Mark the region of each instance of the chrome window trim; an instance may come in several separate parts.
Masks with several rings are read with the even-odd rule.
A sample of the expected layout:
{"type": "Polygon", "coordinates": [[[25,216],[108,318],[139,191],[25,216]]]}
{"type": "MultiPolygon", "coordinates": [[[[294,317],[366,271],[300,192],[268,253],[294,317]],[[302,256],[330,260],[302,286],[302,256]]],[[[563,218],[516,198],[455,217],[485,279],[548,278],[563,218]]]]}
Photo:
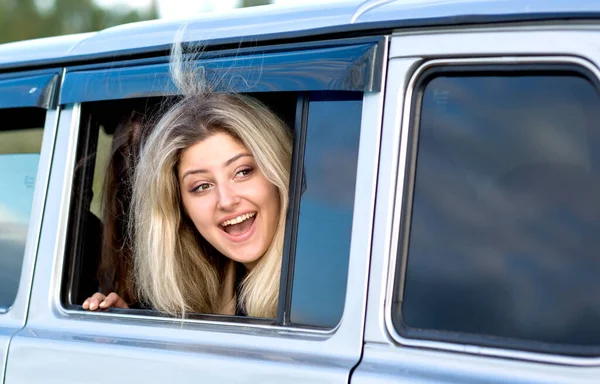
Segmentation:
{"type": "Polygon", "coordinates": [[[398,278],[402,297],[404,288],[407,257],[398,260],[400,225],[403,218],[402,203],[404,198],[405,188],[404,183],[407,170],[406,166],[408,159],[408,136],[413,123],[412,105],[415,86],[424,71],[434,67],[447,66],[471,65],[475,66],[495,64],[515,65],[524,64],[569,64],[584,67],[600,80],[600,71],[595,65],[588,61],[577,57],[567,56],[553,56],[547,55],[542,57],[520,56],[487,57],[463,59],[437,59],[428,61],[419,66],[411,76],[404,94],[404,103],[402,110],[400,149],[397,166],[397,175],[394,199],[391,240],[389,244],[390,260],[387,266],[387,283],[384,308],[385,328],[393,341],[402,346],[417,347],[447,351],[468,353],[477,355],[525,360],[536,362],[578,366],[595,366],[600,365],[600,357],[577,357],[481,346],[430,340],[411,339],[401,336],[395,329],[392,319],[392,304],[394,285],[396,274],[396,262],[401,261],[401,274],[398,278]]]}
{"type": "Polygon", "coordinates": [[[207,326],[211,327],[213,331],[222,332],[228,332],[235,329],[239,330],[244,329],[258,330],[279,335],[288,333],[301,334],[312,336],[331,337],[340,326],[341,322],[334,328],[330,329],[321,329],[307,328],[292,326],[286,326],[227,321],[227,320],[188,319],[170,318],[166,316],[152,316],[140,314],[125,314],[106,312],[96,312],[80,310],[67,309],[59,302],[56,308],[60,314],[65,317],[80,318],[88,318],[96,320],[105,321],[108,319],[122,319],[131,321],[132,324],[139,324],[140,320],[158,325],[164,325],[169,326],[177,324],[181,325],[191,330],[190,325],[195,328],[202,326],[207,326]]]}
{"type": "Polygon", "coordinates": [[[65,150],[65,166],[62,170],[62,187],[59,204],[59,216],[53,252],[54,258],[53,269],[51,273],[51,279],[57,278],[58,287],[51,296],[51,300],[55,309],[61,308],[60,297],[61,287],[63,279],[66,244],[68,235],[67,234],[68,225],[71,206],[71,199],[73,180],[75,171],[76,151],[79,138],[81,115],[81,104],[76,103],[63,106],[65,110],[64,118],[69,119],[68,138],[65,150]]]}

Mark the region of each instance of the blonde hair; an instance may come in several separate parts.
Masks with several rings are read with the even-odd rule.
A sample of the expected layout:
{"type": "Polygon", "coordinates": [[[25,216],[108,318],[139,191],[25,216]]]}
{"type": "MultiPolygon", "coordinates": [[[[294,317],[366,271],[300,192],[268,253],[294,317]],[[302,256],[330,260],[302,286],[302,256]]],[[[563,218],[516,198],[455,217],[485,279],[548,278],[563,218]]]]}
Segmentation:
{"type": "Polygon", "coordinates": [[[180,44],[176,43],[171,54],[171,75],[182,96],[159,120],[145,144],[135,173],[132,193],[130,229],[134,244],[134,274],[138,295],[158,310],[172,315],[179,314],[184,317],[187,312],[204,313],[217,313],[220,301],[221,285],[226,259],[200,235],[182,207],[177,172],[178,160],[185,149],[217,132],[225,132],[248,148],[255,158],[258,168],[278,190],[280,201],[279,222],[271,244],[257,264],[247,275],[241,284],[238,301],[250,316],[263,317],[275,317],[277,309],[286,213],[288,202],[288,188],[292,148],[292,137],[289,128],[263,104],[251,97],[233,93],[217,93],[210,90],[202,70],[192,68],[191,61],[184,61],[180,44]]]}

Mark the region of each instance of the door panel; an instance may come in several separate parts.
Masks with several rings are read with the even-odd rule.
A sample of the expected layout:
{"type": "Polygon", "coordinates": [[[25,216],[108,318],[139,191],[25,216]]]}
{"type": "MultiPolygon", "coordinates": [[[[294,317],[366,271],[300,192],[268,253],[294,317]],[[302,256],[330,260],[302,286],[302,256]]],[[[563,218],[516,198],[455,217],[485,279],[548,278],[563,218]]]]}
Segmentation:
{"type": "MultiPolygon", "coordinates": [[[[401,238],[400,223],[405,213],[402,205],[406,174],[413,172],[408,161],[411,133],[410,120],[413,106],[411,82],[415,72],[421,65],[431,60],[482,65],[492,63],[503,65],[525,60],[529,64],[561,64],[581,66],[598,77],[600,62],[598,32],[592,29],[576,28],[539,31],[508,27],[501,29],[476,32],[444,33],[393,36],[391,45],[384,119],[377,196],[365,335],[365,347],[363,357],[351,379],[352,383],[385,383],[389,382],[440,383],[524,382],[531,383],[562,382],[595,382],[600,374],[600,358],[530,352],[506,348],[486,347],[461,341],[458,335],[454,343],[403,337],[394,330],[391,312],[396,264],[404,261],[397,258],[401,238]]],[[[440,98],[440,106],[446,102],[440,98]]],[[[405,269],[400,269],[400,274],[405,273],[405,269]]]]}
{"type": "Polygon", "coordinates": [[[64,309],[59,300],[65,250],[67,221],[80,116],[80,104],[67,105],[61,114],[49,191],[43,226],[27,325],[12,341],[6,374],[7,383],[20,383],[52,380],[59,383],[100,382],[111,383],[186,381],[200,378],[204,382],[236,382],[347,383],[350,372],[360,358],[362,346],[367,277],[371,230],[371,220],[363,220],[373,215],[375,191],[373,187],[373,171],[378,160],[381,92],[367,93],[363,101],[362,126],[370,126],[369,130],[361,130],[356,195],[353,215],[362,219],[353,221],[347,289],[342,320],[333,331],[321,331],[296,328],[197,320],[184,322],[147,316],[86,312],[64,309]]]}

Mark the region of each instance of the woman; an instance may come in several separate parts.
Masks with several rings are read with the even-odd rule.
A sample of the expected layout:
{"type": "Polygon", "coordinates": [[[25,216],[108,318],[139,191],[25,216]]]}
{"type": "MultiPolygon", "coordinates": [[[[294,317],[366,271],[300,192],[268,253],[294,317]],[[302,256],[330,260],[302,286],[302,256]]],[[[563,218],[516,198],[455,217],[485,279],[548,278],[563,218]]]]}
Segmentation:
{"type": "MultiPolygon", "coordinates": [[[[215,93],[206,87],[198,71],[185,70],[180,47],[177,43],[172,54],[171,73],[183,96],[158,122],[146,142],[136,169],[131,206],[130,224],[134,247],[134,267],[135,283],[139,297],[150,306],[168,314],[185,316],[187,312],[264,317],[275,317],[277,307],[285,218],[288,201],[288,186],[292,147],[292,134],[284,123],[262,104],[251,97],[230,93],[215,93]]],[[[105,301],[101,307],[109,307],[117,301],[105,301]]]]}

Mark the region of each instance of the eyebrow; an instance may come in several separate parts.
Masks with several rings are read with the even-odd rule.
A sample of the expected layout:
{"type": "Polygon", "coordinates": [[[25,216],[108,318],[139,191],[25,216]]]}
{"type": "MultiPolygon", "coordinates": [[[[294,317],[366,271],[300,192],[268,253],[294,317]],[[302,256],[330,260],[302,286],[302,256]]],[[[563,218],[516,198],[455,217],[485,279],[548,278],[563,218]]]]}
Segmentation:
{"type": "MultiPolygon", "coordinates": [[[[229,166],[230,165],[239,159],[243,157],[253,157],[253,155],[249,153],[240,153],[225,161],[224,166],[225,167],[229,166]]],[[[182,181],[184,180],[186,176],[194,174],[204,173],[208,173],[209,172],[205,169],[194,169],[188,171],[184,173],[181,179],[182,181]]]]}

